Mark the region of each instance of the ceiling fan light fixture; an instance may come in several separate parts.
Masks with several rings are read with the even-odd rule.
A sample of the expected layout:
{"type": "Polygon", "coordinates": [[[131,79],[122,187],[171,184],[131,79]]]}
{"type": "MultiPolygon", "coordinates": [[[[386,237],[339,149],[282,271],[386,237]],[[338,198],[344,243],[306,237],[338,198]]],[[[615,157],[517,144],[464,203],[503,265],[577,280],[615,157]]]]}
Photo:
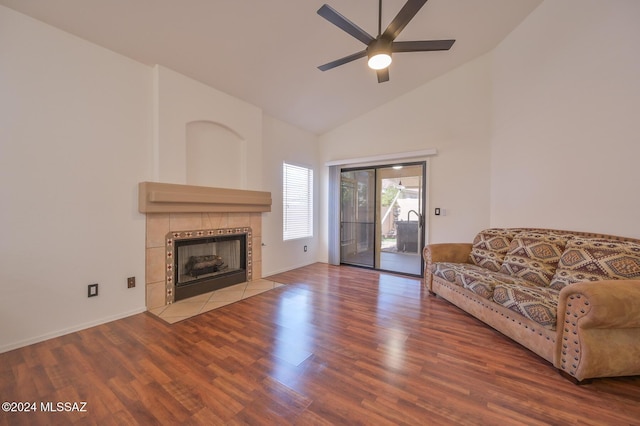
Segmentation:
{"type": "Polygon", "coordinates": [[[391,53],[391,42],[381,39],[376,39],[368,46],[367,51],[368,61],[368,65],[371,69],[378,70],[384,69],[388,67],[392,62],[391,53]]]}
{"type": "Polygon", "coordinates": [[[371,69],[378,70],[385,69],[391,64],[392,60],[391,56],[387,53],[382,52],[370,57],[368,61],[368,65],[371,69]]]}

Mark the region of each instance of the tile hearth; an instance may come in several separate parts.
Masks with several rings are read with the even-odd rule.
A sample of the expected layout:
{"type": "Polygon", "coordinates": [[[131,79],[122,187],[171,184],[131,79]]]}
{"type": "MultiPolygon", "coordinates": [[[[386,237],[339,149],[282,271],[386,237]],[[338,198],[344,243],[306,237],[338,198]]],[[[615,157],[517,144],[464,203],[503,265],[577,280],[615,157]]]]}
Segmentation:
{"type": "Polygon", "coordinates": [[[152,313],[167,322],[172,324],[192,317],[236,302],[265,292],[284,285],[285,284],[278,283],[264,279],[260,279],[249,282],[238,284],[211,292],[203,294],[167,305],[149,310],[152,313]]]}

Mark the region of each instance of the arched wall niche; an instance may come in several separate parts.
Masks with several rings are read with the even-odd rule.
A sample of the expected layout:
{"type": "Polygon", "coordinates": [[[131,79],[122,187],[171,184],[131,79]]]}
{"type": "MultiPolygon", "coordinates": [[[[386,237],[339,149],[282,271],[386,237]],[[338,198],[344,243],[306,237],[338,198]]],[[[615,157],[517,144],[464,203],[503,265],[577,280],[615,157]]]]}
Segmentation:
{"type": "Polygon", "coordinates": [[[245,188],[246,142],[240,135],[232,129],[220,123],[209,121],[193,121],[186,124],[186,183],[192,185],[240,189],[245,188]]]}

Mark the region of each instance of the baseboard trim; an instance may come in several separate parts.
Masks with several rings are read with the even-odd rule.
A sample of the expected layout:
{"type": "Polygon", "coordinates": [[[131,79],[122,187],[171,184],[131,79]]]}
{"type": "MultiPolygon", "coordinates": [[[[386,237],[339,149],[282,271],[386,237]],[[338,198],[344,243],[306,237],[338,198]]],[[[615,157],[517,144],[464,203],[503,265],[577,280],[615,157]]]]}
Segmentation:
{"type": "Polygon", "coordinates": [[[311,265],[317,263],[325,263],[327,262],[312,261],[312,262],[291,266],[284,269],[281,269],[267,272],[263,271],[262,275],[263,279],[268,279],[268,277],[274,275],[300,268],[311,265]]]}
{"type": "Polygon", "coordinates": [[[111,316],[92,321],[71,327],[45,334],[35,337],[7,344],[7,345],[0,346],[0,353],[6,352],[41,342],[75,332],[103,324],[141,313],[146,311],[146,307],[143,307],[111,316]]]}

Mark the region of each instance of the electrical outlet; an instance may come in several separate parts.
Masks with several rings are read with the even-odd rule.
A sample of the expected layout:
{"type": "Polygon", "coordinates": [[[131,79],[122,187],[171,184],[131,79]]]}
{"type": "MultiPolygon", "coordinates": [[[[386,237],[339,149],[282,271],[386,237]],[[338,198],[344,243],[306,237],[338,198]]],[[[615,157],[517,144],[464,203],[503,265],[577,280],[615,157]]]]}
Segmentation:
{"type": "Polygon", "coordinates": [[[94,284],[89,284],[88,287],[88,297],[91,297],[98,296],[98,284],[96,283],[94,284]]]}
{"type": "Polygon", "coordinates": [[[127,279],[127,288],[134,288],[136,284],[135,283],[135,277],[130,277],[128,278],[127,279]]]}

